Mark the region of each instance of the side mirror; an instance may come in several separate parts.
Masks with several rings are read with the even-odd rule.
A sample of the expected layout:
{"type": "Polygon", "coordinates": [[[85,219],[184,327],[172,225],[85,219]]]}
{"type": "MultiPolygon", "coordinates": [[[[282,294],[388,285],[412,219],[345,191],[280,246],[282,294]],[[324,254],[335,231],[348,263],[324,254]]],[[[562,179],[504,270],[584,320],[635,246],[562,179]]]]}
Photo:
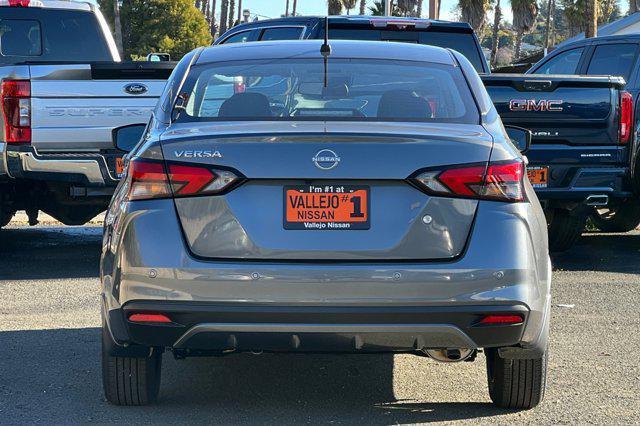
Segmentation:
{"type": "Polygon", "coordinates": [[[114,129],[113,134],[114,144],[120,151],[130,152],[138,143],[141,139],[147,126],[146,124],[134,124],[114,129]]]}
{"type": "Polygon", "coordinates": [[[521,153],[526,153],[531,145],[532,135],[531,131],[520,127],[512,126],[504,126],[508,136],[515,147],[518,148],[521,153]]]}

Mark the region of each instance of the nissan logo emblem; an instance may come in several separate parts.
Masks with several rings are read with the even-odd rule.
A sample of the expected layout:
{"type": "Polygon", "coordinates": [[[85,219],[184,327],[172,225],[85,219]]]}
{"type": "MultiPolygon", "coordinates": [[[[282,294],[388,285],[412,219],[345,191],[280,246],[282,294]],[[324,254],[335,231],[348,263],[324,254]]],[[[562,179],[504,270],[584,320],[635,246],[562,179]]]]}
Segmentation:
{"type": "Polygon", "coordinates": [[[140,95],[146,93],[148,90],[147,86],[143,84],[139,83],[130,83],[132,84],[128,84],[124,87],[124,91],[129,94],[136,95],[140,95]]]}
{"type": "Polygon", "coordinates": [[[321,170],[330,170],[336,167],[340,161],[340,157],[333,151],[328,149],[325,149],[318,152],[312,159],[313,163],[321,170]]]}

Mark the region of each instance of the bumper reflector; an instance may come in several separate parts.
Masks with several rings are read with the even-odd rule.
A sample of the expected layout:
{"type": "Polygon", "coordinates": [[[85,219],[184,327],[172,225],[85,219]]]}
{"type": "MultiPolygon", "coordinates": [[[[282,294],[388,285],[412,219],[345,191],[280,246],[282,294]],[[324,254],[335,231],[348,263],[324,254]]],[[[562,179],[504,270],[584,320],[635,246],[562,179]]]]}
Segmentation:
{"type": "Polygon", "coordinates": [[[493,325],[506,325],[519,324],[523,323],[523,318],[519,315],[486,315],[478,324],[493,325]]]}
{"type": "Polygon", "coordinates": [[[166,316],[162,314],[145,314],[139,313],[137,314],[133,314],[129,316],[129,321],[133,322],[146,323],[172,323],[171,319],[166,316]]]}

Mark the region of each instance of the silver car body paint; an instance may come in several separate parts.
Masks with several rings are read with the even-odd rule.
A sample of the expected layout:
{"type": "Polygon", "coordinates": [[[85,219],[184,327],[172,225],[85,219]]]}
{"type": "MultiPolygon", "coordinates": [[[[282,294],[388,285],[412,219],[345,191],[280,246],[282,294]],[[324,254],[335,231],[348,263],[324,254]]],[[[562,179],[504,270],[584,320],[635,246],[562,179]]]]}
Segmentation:
{"type": "MultiPolygon", "coordinates": [[[[188,161],[233,168],[248,178],[246,183],[220,196],[126,202],[126,184],[120,184],[107,214],[101,269],[104,309],[107,314],[139,302],[194,304],[256,305],[282,307],[463,307],[523,305],[529,313],[518,346],[543,351],[548,341],[551,272],[545,217],[531,185],[525,180],[526,201],[515,203],[432,197],[406,183],[406,178],[425,167],[507,160],[521,157],[508,139],[497,114],[489,102],[479,125],[405,123],[309,122],[246,122],[166,124],[152,120],[149,140],[131,156],[155,158],[178,161],[177,151],[218,150],[220,158],[193,157],[188,161]],[[347,233],[288,231],[282,230],[282,187],[287,179],[302,180],[326,179],[340,181],[356,179],[371,186],[373,196],[385,199],[383,206],[372,206],[372,229],[347,233]],[[312,159],[322,149],[331,149],[341,159],[338,165],[326,171],[315,166],[312,159]],[[431,221],[422,221],[425,215],[433,217],[431,221]]],[[[470,342],[458,329],[449,334],[449,342],[470,342]]],[[[428,339],[429,329],[416,326],[416,333],[428,339]]],[[[226,326],[210,324],[204,329],[229,331],[226,326]]],[[[235,331],[246,331],[246,323],[235,331]]]]}

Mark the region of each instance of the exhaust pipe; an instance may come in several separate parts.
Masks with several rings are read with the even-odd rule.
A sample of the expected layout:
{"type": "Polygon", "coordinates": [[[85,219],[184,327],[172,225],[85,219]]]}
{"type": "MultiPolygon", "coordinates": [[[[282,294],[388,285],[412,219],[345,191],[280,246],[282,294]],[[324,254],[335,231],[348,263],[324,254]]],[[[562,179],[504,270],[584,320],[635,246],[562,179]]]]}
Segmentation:
{"type": "Polygon", "coordinates": [[[447,349],[424,349],[423,351],[431,358],[439,362],[450,363],[455,362],[459,362],[463,361],[467,359],[473,355],[475,351],[474,349],[460,348],[456,348],[452,349],[451,348],[447,349]]]}
{"type": "Polygon", "coordinates": [[[607,195],[590,195],[585,199],[585,204],[589,206],[600,207],[608,205],[609,201],[609,196],[607,195]]]}

